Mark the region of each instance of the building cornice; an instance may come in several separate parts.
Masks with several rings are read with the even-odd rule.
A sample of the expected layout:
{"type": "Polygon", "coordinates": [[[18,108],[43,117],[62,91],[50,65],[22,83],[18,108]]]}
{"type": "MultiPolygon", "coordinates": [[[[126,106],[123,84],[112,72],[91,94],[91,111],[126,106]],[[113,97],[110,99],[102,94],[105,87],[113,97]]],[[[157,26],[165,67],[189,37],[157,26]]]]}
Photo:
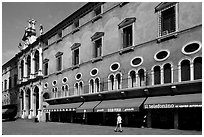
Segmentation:
{"type": "Polygon", "coordinates": [[[43,35],[42,34],[43,39],[47,39],[51,37],[56,34],[59,29],[63,29],[71,25],[76,19],[76,18],[78,19],[84,16],[90,12],[96,7],[103,4],[105,2],[89,2],[87,3],[79,9],[66,18],[62,21],[52,28],[47,32],[43,35]]]}

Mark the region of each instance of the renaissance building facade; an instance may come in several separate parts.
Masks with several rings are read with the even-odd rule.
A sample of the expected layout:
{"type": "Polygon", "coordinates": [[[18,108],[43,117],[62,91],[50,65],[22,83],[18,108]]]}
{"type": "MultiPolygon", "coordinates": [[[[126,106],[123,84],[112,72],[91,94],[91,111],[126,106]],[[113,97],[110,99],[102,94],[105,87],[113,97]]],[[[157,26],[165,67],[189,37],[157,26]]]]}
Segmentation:
{"type": "Polygon", "coordinates": [[[160,3],[156,2],[91,2],[86,4],[53,27],[47,32],[43,34],[42,25],[40,31],[40,36],[36,38],[35,20],[29,20],[25,33],[19,46],[22,51],[17,54],[17,58],[19,105],[19,113],[21,118],[28,119],[37,118],[41,121],[80,123],[100,125],[115,125],[117,113],[120,113],[124,121],[123,126],[156,128],[185,129],[202,130],[202,17],[202,4],[198,2],[192,3],[164,2],[160,3]]]}
{"type": "Polygon", "coordinates": [[[44,72],[42,91],[43,89],[43,101],[49,104],[43,108],[43,121],[69,122],[105,125],[115,125],[116,117],[116,113],[121,113],[124,120],[124,126],[161,128],[194,129],[201,130],[202,120],[202,53],[202,10],[201,3],[184,3],[172,2],[156,3],[146,2],[142,3],[138,2],[132,3],[124,2],[120,3],[116,2],[106,3],[88,3],[69,16],[43,35],[43,40],[46,44],[43,48],[43,74],[44,72]]]}
{"type": "Polygon", "coordinates": [[[14,57],[7,62],[2,66],[2,106],[3,108],[10,105],[16,105],[17,107],[18,101],[17,97],[18,95],[17,78],[18,78],[17,65],[16,61],[17,57],[16,56],[14,57]]]}
{"type": "MultiPolygon", "coordinates": [[[[20,111],[19,112],[19,117],[23,118],[24,119],[29,119],[38,118],[39,121],[41,121],[42,105],[41,92],[42,94],[42,80],[43,76],[42,71],[42,54],[43,56],[42,49],[42,44],[40,41],[41,36],[37,37],[36,36],[36,30],[35,26],[36,22],[33,18],[28,20],[28,25],[25,29],[25,32],[22,39],[22,42],[19,43],[20,52],[17,55],[18,76],[18,88],[19,86],[18,97],[19,102],[18,106],[20,111]]],[[[41,27],[40,34],[42,34],[42,25],[41,27]]]]}

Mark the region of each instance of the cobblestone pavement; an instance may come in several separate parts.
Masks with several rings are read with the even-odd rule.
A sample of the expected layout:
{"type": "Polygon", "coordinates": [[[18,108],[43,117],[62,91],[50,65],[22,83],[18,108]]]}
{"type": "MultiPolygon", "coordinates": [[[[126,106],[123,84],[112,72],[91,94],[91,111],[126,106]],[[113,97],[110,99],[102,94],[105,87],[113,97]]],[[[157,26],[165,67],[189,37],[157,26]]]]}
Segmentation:
{"type": "Polygon", "coordinates": [[[122,132],[114,132],[114,127],[112,126],[106,126],[90,125],[86,125],[69,123],[65,123],[47,122],[33,123],[35,122],[24,120],[18,120],[14,121],[10,121],[2,122],[2,134],[5,135],[201,135],[203,131],[191,131],[185,130],[165,129],[161,129],[141,128],[136,128],[124,127],[123,130],[125,130],[121,133],[122,132]]]}

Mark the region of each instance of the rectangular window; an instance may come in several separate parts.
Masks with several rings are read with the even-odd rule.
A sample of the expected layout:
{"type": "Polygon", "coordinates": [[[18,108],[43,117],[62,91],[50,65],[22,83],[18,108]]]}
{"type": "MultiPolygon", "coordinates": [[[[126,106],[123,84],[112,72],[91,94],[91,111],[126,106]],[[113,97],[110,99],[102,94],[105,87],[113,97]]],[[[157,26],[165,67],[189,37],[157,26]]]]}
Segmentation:
{"type": "Polygon", "coordinates": [[[96,58],[102,56],[102,38],[99,39],[95,41],[94,52],[94,58],[96,58]]]}
{"type": "Polygon", "coordinates": [[[73,52],[73,65],[75,65],[79,64],[79,47],[77,50],[76,48],[73,52]]]}
{"type": "Polygon", "coordinates": [[[172,7],[167,9],[161,12],[161,34],[162,36],[167,34],[170,33],[175,32],[176,30],[176,17],[175,10],[175,6],[172,7]]]}
{"type": "Polygon", "coordinates": [[[47,76],[48,74],[48,62],[44,64],[44,75],[47,76]]]}
{"type": "Polygon", "coordinates": [[[60,57],[57,57],[57,71],[61,71],[62,67],[62,56],[58,56],[60,57]]]}
{"type": "Polygon", "coordinates": [[[133,36],[132,25],[129,26],[124,28],[123,31],[123,48],[128,48],[126,47],[132,46],[133,42],[132,43],[133,39],[133,36]]]}

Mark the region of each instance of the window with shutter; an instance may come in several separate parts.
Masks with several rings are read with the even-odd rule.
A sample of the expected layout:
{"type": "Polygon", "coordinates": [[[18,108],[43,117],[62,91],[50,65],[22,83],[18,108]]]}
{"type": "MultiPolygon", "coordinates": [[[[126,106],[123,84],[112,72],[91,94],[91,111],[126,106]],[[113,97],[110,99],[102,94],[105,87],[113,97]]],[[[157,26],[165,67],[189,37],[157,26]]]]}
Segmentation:
{"type": "Polygon", "coordinates": [[[133,35],[135,34],[133,34],[134,30],[133,32],[134,28],[134,23],[136,20],[136,18],[134,17],[130,17],[132,18],[126,18],[118,25],[119,29],[121,29],[122,46],[123,50],[125,48],[129,49],[127,48],[130,47],[134,45],[133,35]]]}
{"type": "Polygon", "coordinates": [[[101,54],[102,42],[102,38],[101,38],[95,41],[95,48],[94,46],[95,50],[94,48],[95,54],[94,58],[96,58],[101,56],[101,54]]]}
{"type": "Polygon", "coordinates": [[[128,48],[126,47],[132,46],[132,36],[133,38],[132,31],[132,26],[129,26],[123,29],[123,48],[128,48]]]}
{"type": "Polygon", "coordinates": [[[158,16],[158,37],[168,36],[169,35],[177,31],[178,29],[178,16],[177,18],[178,14],[178,3],[174,2],[163,2],[165,3],[161,3],[155,8],[155,12],[157,12],[158,16]]]}
{"type": "Polygon", "coordinates": [[[56,58],[56,67],[57,71],[61,71],[62,69],[62,57],[63,53],[61,52],[57,52],[56,56],[55,54],[56,58]]]}
{"type": "Polygon", "coordinates": [[[73,65],[75,65],[79,64],[79,49],[75,49],[73,52],[73,65]]]}

